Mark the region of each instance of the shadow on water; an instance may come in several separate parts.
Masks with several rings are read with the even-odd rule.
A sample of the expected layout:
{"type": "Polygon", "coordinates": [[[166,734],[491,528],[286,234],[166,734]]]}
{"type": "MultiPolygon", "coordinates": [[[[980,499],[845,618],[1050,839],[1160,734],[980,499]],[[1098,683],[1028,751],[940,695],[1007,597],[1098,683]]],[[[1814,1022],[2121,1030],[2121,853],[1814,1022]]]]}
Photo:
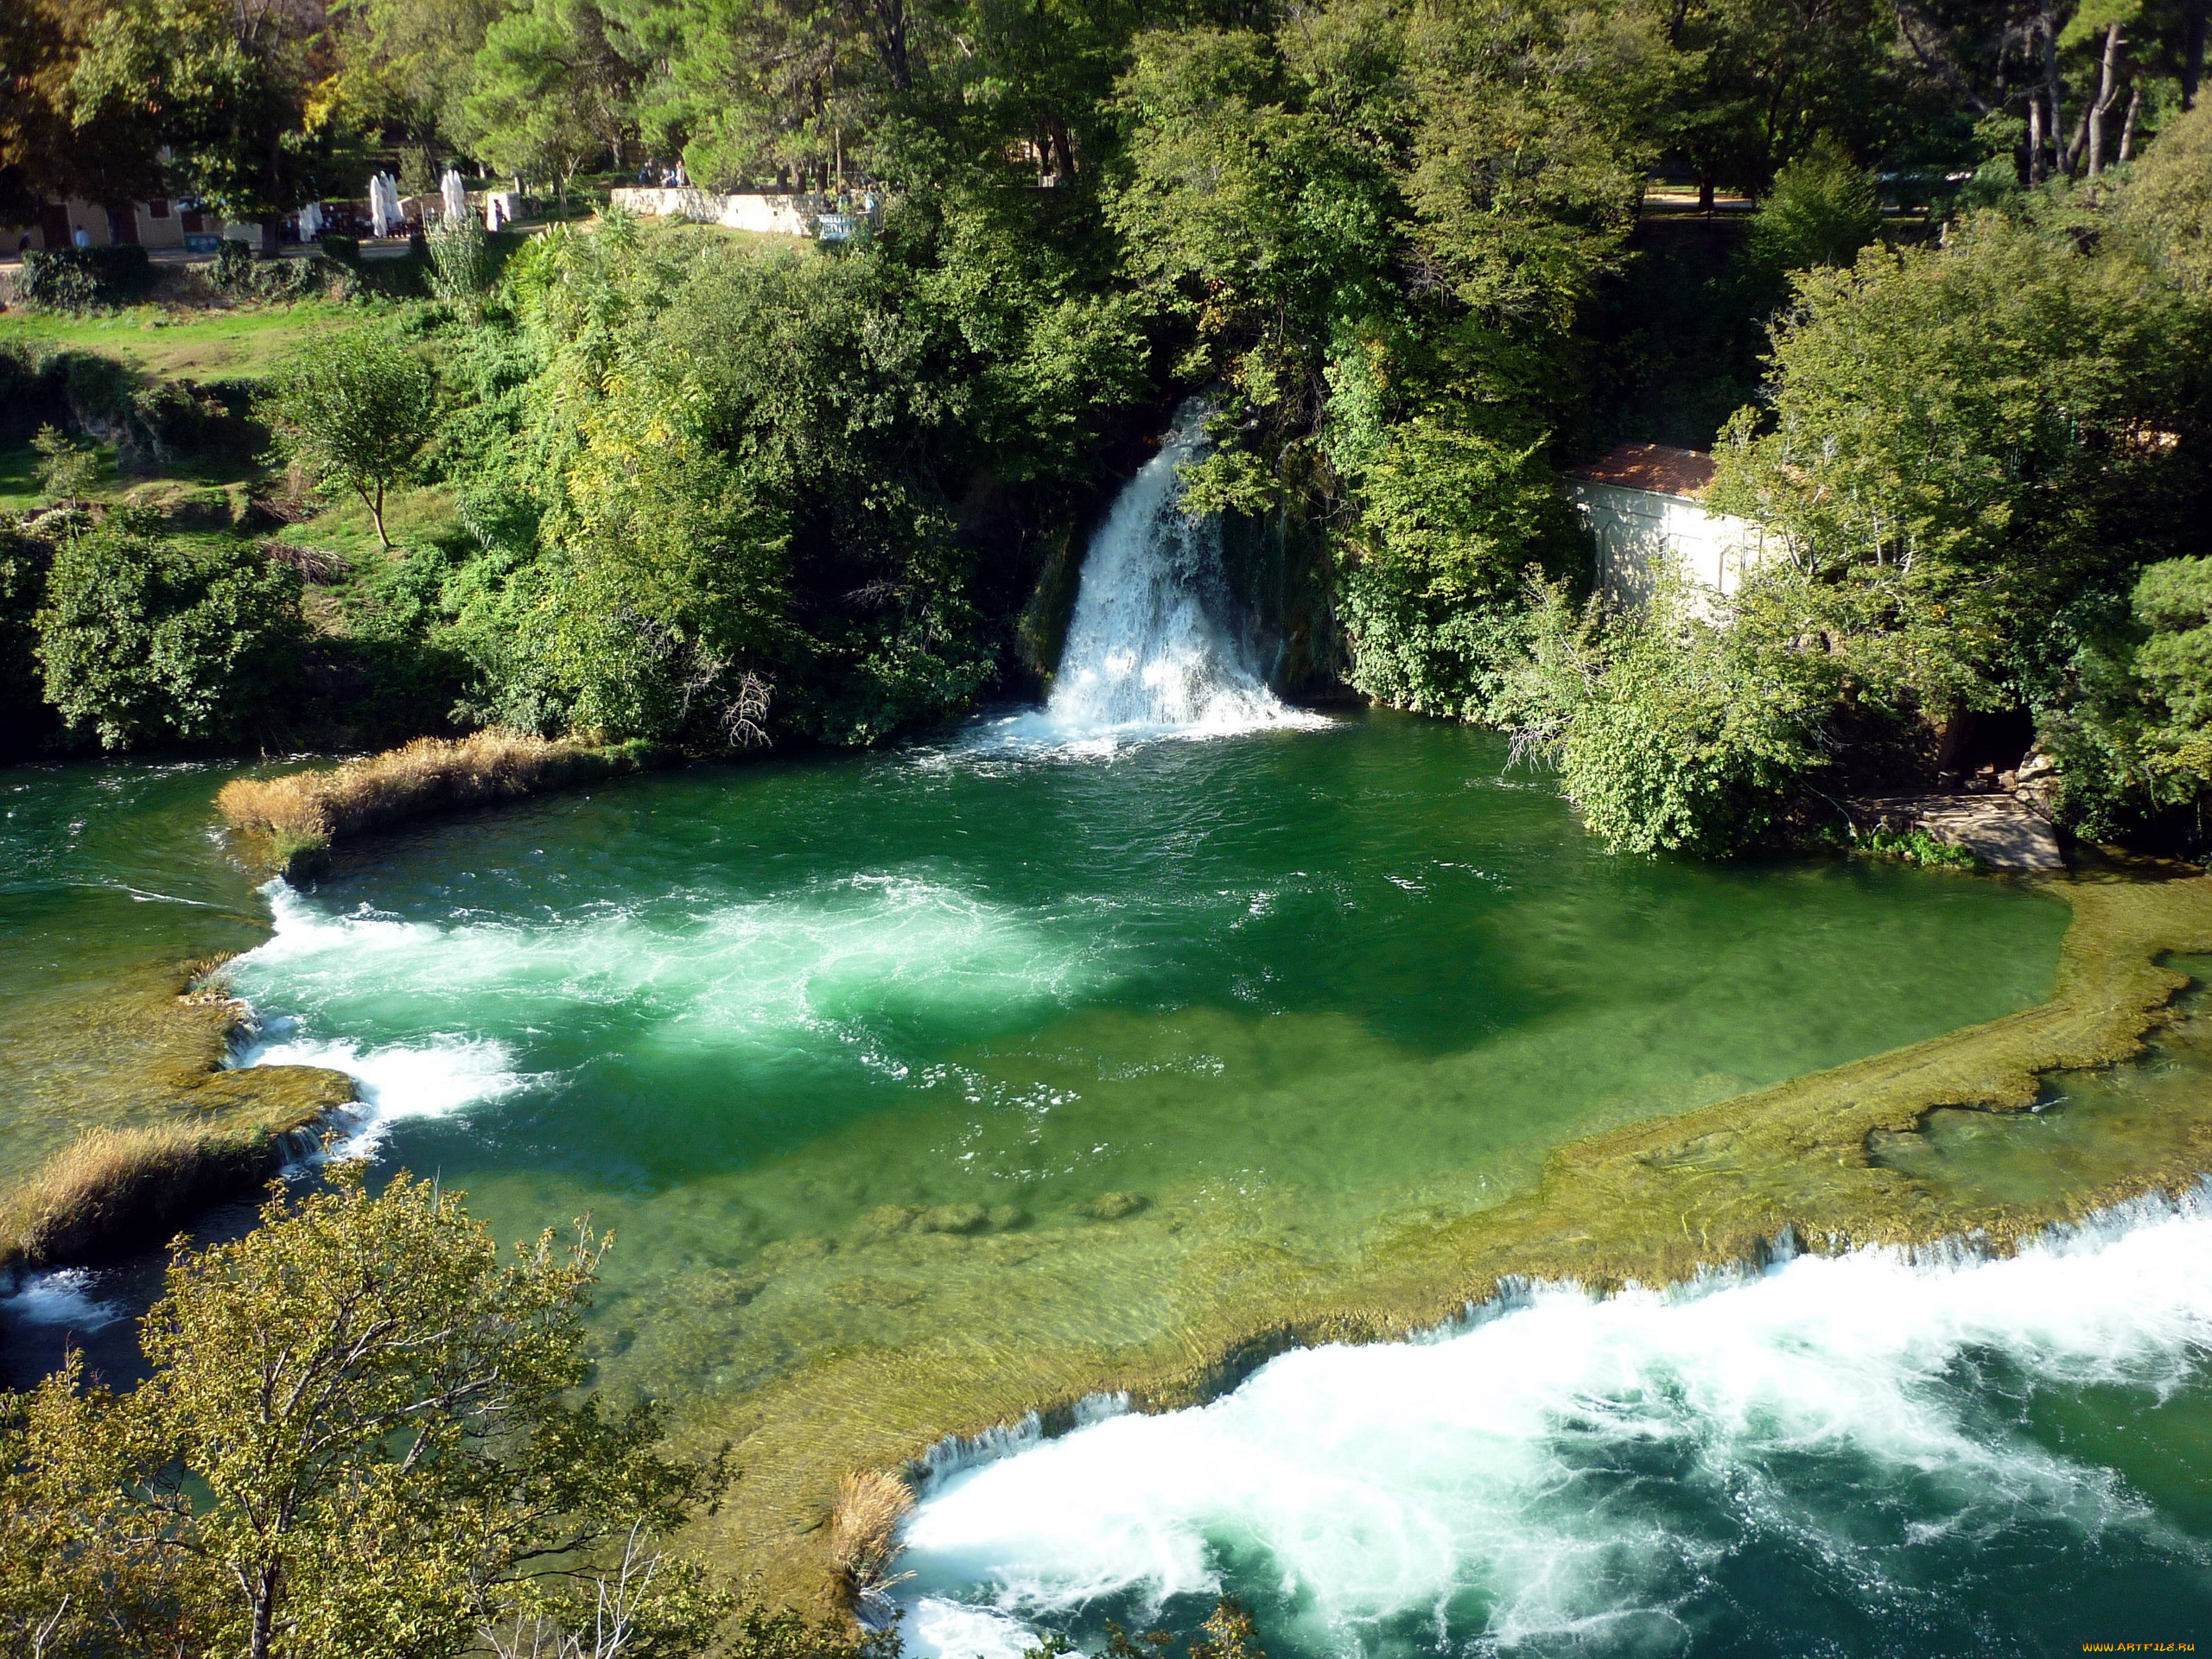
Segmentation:
{"type": "MultiPolygon", "coordinates": [[[[133,1387],[148,1375],[138,1339],[139,1321],[162,1293],[169,1250],[167,1246],[130,1253],[98,1265],[21,1273],[10,1284],[0,1280],[0,1385],[25,1390],[62,1365],[72,1349],[82,1354],[93,1381],[117,1389],[133,1387]]],[[[242,1202],[219,1205],[204,1213],[183,1236],[188,1248],[195,1250],[242,1238],[256,1224],[257,1206],[242,1202]]]]}

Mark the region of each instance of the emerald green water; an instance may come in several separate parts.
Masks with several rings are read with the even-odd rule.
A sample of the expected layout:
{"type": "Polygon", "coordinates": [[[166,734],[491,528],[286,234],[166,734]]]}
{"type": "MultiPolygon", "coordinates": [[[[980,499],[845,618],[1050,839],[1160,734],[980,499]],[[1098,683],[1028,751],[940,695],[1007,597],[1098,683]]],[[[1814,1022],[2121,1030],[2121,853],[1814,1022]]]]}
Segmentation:
{"type": "MultiPolygon", "coordinates": [[[[1107,758],[1011,759],[946,747],[847,760],[682,773],[426,830],[378,849],[305,895],[279,895],[276,938],[237,965],[236,984],[278,1028],[274,1058],[321,1059],[357,1071],[378,1099],[385,1156],[461,1183],[509,1230],[586,1211],[621,1234],[611,1301],[641,1330],[696,1297],[697,1272],[796,1268],[810,1289],[893,1268],[845,1317],[762,1343],[760,1311],[714,1345],[722,1376],[734,1346],[749,1379],[838,1330],[880,1333],[950,1275],[995,1276],[971,1249],[942,1268],[913,1254],[922,1240],[1096,1230],[1106,1194],[1154,1250],[1180,1255],[1166,1226],[1251,1237],[1317,1262],[1358,1249],[1395,1216],[1481,1203],[1526,1179],[1546,1149],[1605,1123],[1702,1102],[2031,1005],[2046,995],[2064,908],[1987,882],[1830,861],[1728,868],[1614,860],[1592,849],[1544,778],[1503,775],[1495,740],[1430,722],[1377,715],[1319,733],[1147,745],[1107,758]]],[[[1104,1282],[1048,1316],[1066,1324],[1131,1318],[1124,1287],[1104,1282]]],[[[651,1386],[682,1388],[699,1364],[665,1355],[651,1386]]]]}
{"type": "MultiPolygon", "coordinates": [[[[105,986],[139,983],[149,963],[250,944],[232,972],[264,1023],[245,1060],[311,1059],[353,1071],[371,1100],[356,1132],[382,1164],[439,1173],[510,1236],[588,1213],[618,1234],[594,1329],[605,1383],[664,1398],[687,1423],[733,1422],[755,1392],[831,1353],[960,1351],[1013,1370],[1174,1340],[1225,1299],[1327,1278],[1410,1222],[1483,1206],[1526,1183],[1548,1150],[1606,1125],[1694,1105],[2033,1005],[2047,995],[2067,909],[2025,888],[1890,866],[1815,860],[1721,867],[1607,858],[1585,839],[1545,776],[1502,772],[1502,744],[1466,729],[1377,714],[1304,730],[1055,757],[944,743],[879,755],[682,771],[367,842],[307,891],[258,893],[209,823],[220,769],[49,767],[9,773],[0,900],[0,1157],[20,1162],[59,1134],[54,1103],[85,1100],[105,1045],[67,1040],[105,986]]],[[[1512,1480],[1480,1525],[1616,1562],[1592,1594],[1545,1601],[1567,1624],[1508,1639],[1530,1560],[1457,1554],[1439,1624],[1377,1589],[1364,1548],[1405,1516],[1369,1515],[1332,1558],[1359,1565],[1336,1582],[1253,1516],[1306,1515],[1335,1474],[1179,1519],[1157,1486],[1071,1560],[1152,1563],[1077,1597],[1015,1547],[917,1545],[944,1653],[996,1650],[1010,1626],[958,1624],[988,1604],[1081,1631],[1105,1611],[1187,1618],[1215,1583],[1265,1599],[1274,1651],[1748,1651],[1771,1632],[1846,1652],[1889,1652],[1972,1555],[1881,1556],[1904,1620],[1856,1611],[1805,1538],[1732,1534],[1694,1437],[1590,1440],[1554,1482],[1542,1436],[1480,1435],[1467,1454],[1432,1424],[1361,1456],[1391,1493],[1512,1480]],[[1675,1526],[1690,1541],[1665,1572],[1628,1572],[1675,1526]],[[1802,1567],[1820,1593],[1766,1594],[1802,1567]],[[1174,1580],[1170,1545],[1198,1563],[1196,1581],[1174,1580]],[[1305,1592],[1268,1590],[1303,1560],[1305,1592]]],[[[1943,1379],[1983,1376],[1953,1439],[2111,1470],[2190,1468],[2202,1400],[2185,1334],[2146,1419],[2140,1368],[2084,1366],[2071,1392],[1980,1372],[1934,1290],[1904,1330],[1943,1379]]],[[[2081,1557],[2101,1619],[2138,1590],[2198,1605],[2201,1504],[2154,1493],[2119,1577],[2097,1580],[2072,1510],[2018,1536],[1925,1471],[1866,1512],[1865,1447],[1821,1463],[1817,1434],[1787,1454],[1848,1531],[1986,1522],[2016,1558],[2081,1557]]],[[[1776,1351],[1855,1352],[1905,1291],[1879,1281],[1862,1326],[1662,1340],[1640,1397],[1671,1399],[1702,1376],[1768,1375],[1776,1351]]],[[[1942,1116],[1882,1154],[1929,1180],[2030,1179],[1942,1116]]],[[[1306,1447],[1359,1447],[1352,1406],[1390,1389],[1351,1378],[1321,1417],[1237,1455],[1297,1475],[1306,1447]]],[[[1544,1370],[1589,1336],[1508,1353],[1562,1424],[1627,1373],[1544,1370]]],[[[2073,1135],[2089,1173],[2128,1154],[2095,1105],[2018,1127],[2073,1135]]],[[[1090,1513],[1090,1497],[1046,1484],[1046,1513],[1090,1513]]],[[[1397,1422],[1472,1383],[1418,1386],[1397,1422]]],[[[1127,1463],[1172,1487],[1181,1455],[1127,1463]]],[[[1808,1279],[1793,1319],[1830,1294],[1808,1279]]]]}

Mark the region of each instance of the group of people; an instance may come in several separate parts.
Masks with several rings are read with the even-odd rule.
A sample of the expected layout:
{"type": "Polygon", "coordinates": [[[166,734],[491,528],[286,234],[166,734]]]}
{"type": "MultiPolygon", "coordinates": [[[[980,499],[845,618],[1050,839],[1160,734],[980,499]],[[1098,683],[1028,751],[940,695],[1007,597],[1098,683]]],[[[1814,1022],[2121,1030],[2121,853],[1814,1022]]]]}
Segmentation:
{"type": "Polygon", "coordinates": [[[661,188],[690,188],[691,181],[680,159],[671,165],[661,165],[648,162],[640,166],[637,177],[638,185],[648,187],[657,185],[661,188]]]}

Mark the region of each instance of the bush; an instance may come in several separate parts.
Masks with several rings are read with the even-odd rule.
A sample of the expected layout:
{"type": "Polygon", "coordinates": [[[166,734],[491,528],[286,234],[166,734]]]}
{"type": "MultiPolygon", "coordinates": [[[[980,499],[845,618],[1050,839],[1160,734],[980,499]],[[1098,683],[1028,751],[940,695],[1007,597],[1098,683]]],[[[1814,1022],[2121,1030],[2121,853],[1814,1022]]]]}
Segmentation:
{"type": "Polygon", "coordinates": [[[1615,851],[1722,854],[1751,843],[1777,829],[1815,769],[1827,764],[1823,726],[1836,702],[1832,664],[1826,657],[1741,625],[1721,626],[1688,612],[1679,592],[1663,588],[1646,609],[1608,616],[1594,603],[1578,610],[1562,584],[1535,585],[1518,623],[1518,653],[1492,657],[1489,719],[1513,733],[1516,756],[1541,756],[1560,766],[1564,791],[1580,809],[1589,830],[1615,851]]]}
{"type": "Polygon", "coordinates": [[[1704,622],[1638,613],[1616,620],[1607,632],[1607,661],[1566,735],[1560,754],[1563,785],[1593,833],[1616,849],[1647,854],[1667,849],[1720,855],[1752,843],[1774,828],[1813,770],[1825,764],[1818,731],[1833,699],[1817,681],[1818,664],[1808,654],[1785,648],[1769,649],[1704,622]]]}
{"type": "Polygon", "coordinates": [[[493,280],[493,252],[482,223],[471,213],[442,219],[426,239],[430,267],[429,276],[432,291],[439,299],[473,309],[493,280]]]}
{"type": "Polygon", "coordinates": [[[129,303],[143,297],[154,287],[155,273],[146,249],[132,245],[26,251],[16,288],[24,304],[33,308],[53,311],[76,311],[129,303]]]}
{"type": "Polygon", "coordinates": [[[210,280],[215,287],[225,292],[239,293],[246,291],[251,283],[257,262],[253,250],[245,244],[226,237],[219,242],[211,266],[210,280]]]}
{"type": "Polygon", "coordinates": [[[300,629],[298,575],[252,550],[224,544],[200,548],[162,537],[149,516],[118,510],[96,531],[71,539],[54,556],[44,607],[35,620],[46,696],[71,732],[92,732],[105,749],[118,750],[157,742],[234,741],[259,722],[292,671],[300,629]]]}

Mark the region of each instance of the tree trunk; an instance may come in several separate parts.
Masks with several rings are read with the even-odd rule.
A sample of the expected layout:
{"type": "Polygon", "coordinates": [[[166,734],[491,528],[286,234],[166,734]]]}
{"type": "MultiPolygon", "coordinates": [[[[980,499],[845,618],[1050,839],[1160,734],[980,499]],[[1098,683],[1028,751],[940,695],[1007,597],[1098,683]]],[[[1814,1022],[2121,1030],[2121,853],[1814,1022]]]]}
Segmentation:
{"type": "Polygon", "coordinates": [[[2028,101],[2028,129],[2025,183],[2031,188],[2041,183],[2045,176],[2045,148],[2043,127],[2045,107],[2040,88],[2031,90],[2028,101]]]}
{"type": "Polygon", "coordinates": [[[364,499],[372,513],[372,520],[383,550],[389,551],[392,546],[385,529],[385,486],[380,481],[376,486],[372,497],[365,492],[364,499]]]}
{"type": "Polygon", "coordinates": [[[249,1659],[270,1659],[273,1648],[274,1611],[277,1596],[280,1569],[273,1564],[264,1567],[256,1576],[251,1590],[251,1616],[248,1650],[249,1659]]]}
{"type": "Polygon", "coordinates": [[[2047,6],[2039,12],[2037,23],[2042,41],[2043,73],[2042,96],[2047,104],[2048,131],[2045,141],[2052,155],[2038,156],[2036,177],[2037,183],[2049,177],[2051,161],[2063,162],[2064,125],[2063,107],[2063,93],[2056,53],[2057,31],[2050,10],[2047,6]]]}
{"type": "Polygon", "coordinates": [[[2137,128],[2142,94],[2139,82],[2133,87],[2123,124],[2116,162],[2123,165],[2130,162],[2137,128]]]}
{"type": "Polygon", "coordinates": [[[2106,118],[2119,91],[2119,57],[2123,41],[2122,26],[2116,22],[2109,26],[2100,67],[2097,91],[2088,114],[2088,173],[2093,178],[2101,174],[2104,164],[2106,118]]]}

